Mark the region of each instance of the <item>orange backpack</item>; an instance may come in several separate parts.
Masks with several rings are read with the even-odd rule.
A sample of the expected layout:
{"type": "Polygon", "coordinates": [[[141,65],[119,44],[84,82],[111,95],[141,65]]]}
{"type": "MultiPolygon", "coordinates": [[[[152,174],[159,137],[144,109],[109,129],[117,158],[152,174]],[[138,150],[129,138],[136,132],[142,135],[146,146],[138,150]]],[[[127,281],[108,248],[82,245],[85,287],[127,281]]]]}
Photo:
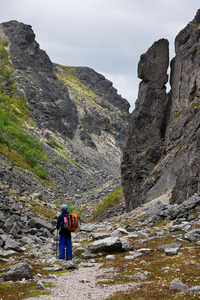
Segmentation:
{"type": "Polygon", "coordinates": [[[72,232],[74,232],[76,229],[78,225],[78,213],[76,212],[72,214],[67,213],[65,217],[64,218],[64,223],[63,227],[68,230],[72,232]]]}

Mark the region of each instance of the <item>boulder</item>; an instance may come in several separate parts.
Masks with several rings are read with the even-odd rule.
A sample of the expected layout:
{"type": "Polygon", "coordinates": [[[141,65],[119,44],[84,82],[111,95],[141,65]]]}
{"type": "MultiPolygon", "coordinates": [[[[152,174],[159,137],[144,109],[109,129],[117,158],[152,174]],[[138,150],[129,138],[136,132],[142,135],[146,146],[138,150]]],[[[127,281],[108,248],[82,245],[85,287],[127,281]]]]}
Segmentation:
{"type": "Polygon", "coordinates": [[[171,256],[176,255],[178,254],[179,248],[167,248],[166,250],[165,248],[165,253],[167,256],[171,256]]]}
{"type": "Polygon", "coordinates": [[[120,239],[122,243],[122,250],[125,252],[134,250],[133,249],[133,247],[130,243],[126,237],[121,237],[120,239]]]}
{"type": "Polygon", "coordinates": [[[156,42],[149,48],[145,54],[141,55],[140,60],[138,66],[138,77],[142,79],[145,82],[149,82],[158,86],[159,87],[163,87],[163,86],[168,80],[167,71],[169,63],[169,53],[168,46],[169,42],[165,39],[161,39],[156,42]]]}
{"type": "Polygon", "coordinates": [[[0,277],[2,277],[4,281],[20,281],[25,278],[26,279],[32,279],[33,277],[31,267],[27,262],[21,262],[23,263],[19,263],[8,268],[8,270],[0,277]]]}
{"type": "Polygon", "coordinates": [[[157,248],[157,250],[162,252],[166,252],[166,250],[171,249],[180,249],[182,245],[181,243],[172,243],[170,244],[162,245],[157,248]]]}
{"type": "Polygon", "coordinates": [[[13,239],[9,237],[8,237],[5,242],[4,250],[10,250],[10,249],[18,252],[22,252],[25,251],[25,248],[23,247],[22,246],[19,242],[17,242],[13,239]]]}
{"type": "Polygon", "coordinates": [[[137,252],[143,254],[151,254],[154,250],[153,249],[145,248],[140,248],[142,249],[138,249],[137,252]]]}
{"type": "Polygon", "coordinates": [[[196,229],[195,229],[188,232],[184,235],[184,238],[192,242],[196,242],[200,241],[200,228],[196,229]]]}
{"type": "Polygon", "coordinates": [[[186,200],[182,203],[173,207],[173,209],[171,209],[168,215],[168,218],[172,220],[173,220],[179,216],[180,215],[194,208],[198,205],[199,205],[200,201],[200,196],[196,194],[197,195],[194,195],[187,200],[186,200]]]}
{"type": "Polygon", "coordinates": [[[96,241],[92,243],[88,246],[88,250],[93,253],[102,252],[121,252],[122,250],[122,241],[117,237],[109,237],[104,239],[96,241]]]}
{"type": "Polygon", "coordinates": [[[97,240],[106,238],[110,236],[112,234],[104,232],[103,233],[101,232],[94,232],[96,233],[90,232],[92,233],[88,234],[88,239],[93,238],[91,239],[97,240]]]}
{"type": "Polygon", "coordinates": [[[38,218],[31,218],[29,222],[28,221],[28,226],[31,227],[39,229],[41,228],[45,228],[51,232],[53,232],[54,228],[55,229],[52,224],[48,222],[38,218]]]}
{"type": "Polygon", "coordinates": [[[171,282],[170,283],[169,288],[169,292],[176,290],[179,291],[185,292],[189,291],[189,287],[187,285],[182,283],[180,279],[176,278],[171,282]]]}
{"type": "Polygon", "coordinates": [[[156,202],[152,205],[148,207],[147,212],[146,210],[145,215],[151,217],[155,215],[159,215],[160,212],[165,209],[165,206],[159,201],[156,202]]]}

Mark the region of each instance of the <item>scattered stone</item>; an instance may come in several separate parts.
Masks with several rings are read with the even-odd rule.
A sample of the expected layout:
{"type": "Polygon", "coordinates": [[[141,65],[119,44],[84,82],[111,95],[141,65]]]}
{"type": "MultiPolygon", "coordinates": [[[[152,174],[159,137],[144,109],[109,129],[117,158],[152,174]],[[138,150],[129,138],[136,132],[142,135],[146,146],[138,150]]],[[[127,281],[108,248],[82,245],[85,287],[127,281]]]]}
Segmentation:
{"type": "Polygon", "coordinates": [[[88,259],[97,257],[97,254],[91,252],[87,249],[86,248],[85,252],[82,253],[81,256],[82,259],[88,259]]]}
{"type": "Polygon", "coordinates": [[[195,229],[188,232],[184,235],[184,238],[190,241],[191,242],[196,242],[200,241],[200,228],[196,229],[195,229]]]}
{"type": "Polygon", "coordinates": [[[36,284],[36,289],[39,290],[45,290],[45,288],[44,284],[40,281],[39,280],[36,284]]]}
{"type": "Polygon", "coordinates": [[[134,252],[130,251],[129,255],[127,255],[123,258],[130,260],[129,259],[131,260],[142,256],[142,253],[134,252]]]}
{"type": "Polygon", "coordinates": [[[179,250],[181,248],[182,244],[180,243],[172,243],[170,244],[162,245],[157,248],[158,251],[165,252],[167,248],[168,249],[174,249],[174,248],[179,250]]]}
{"type": "Polygon", "coordinates": [[[111,231],[112,229],[112,227],[104,224],[83,224],[85,225],[81,225],[79,229],[80,229],[80,231],[94,232],[97,231],[97,232],[100,231],[111,231]]]}
{"type": "Polygon", "coordinates": [[[186,232],[191,228],[191,225],[179,224],[181,225],[174,225],[170,227],[169,232],[183,231],[186,232]]]}
{"type": "Polygon", "coordinates": [[[171,256],[176,255],[178,254],[179,248],[169,248],[165,249],[165,252],[167,256],[171,256]]]}
{"type": "Polygon", "coordinates": [[[16,251],[10,250],[1,250],[0,253],[0,257],[7,257],[11,255],[16,254],[16,251]]]}
{"type": "Polygon", "coordinates": [[[181,280],[180,280],[177,278],[176,278],[170,283],[169,288],[169,292],[173,291],[174,290],[184,291],[183,292],[189,291],[189,287],[185,284],[182,283],[181,280]]]}
{"type": "Polygon", "coordinates": [[[139,272],[133,275],[133,276],[135,279],[146,280],[148,276],[149,275],[144,272],[139,272]]]}
{"type": "Polygon", "coordinates": [[[190,292],[199,292],[200,290],[200,285],[195,286],[190,288],[190,292]]]}
{"type": "Polygon", "coordinates": [[[116,258],[116,256],[114,255],[107,255],[105,259],[108,260],[115,260],[116,258]]]}
{"type": "Polygon", "coordinates": [[[50,274],[49,277],[50,278],[57,280],[58,279],[56,275],[54,274],[50,274]]]}
{"type": "Polygon", "coordinates": [[[146,248],[140,248],[142,249],[138,249],[137,252],[140,253],[145,254],[149,254],[153,252],[155,250],[146,248]]]}
{"type": "Polygon", "coordinates": [[[170,271],[172,269],[169,267],[164,267],[160,270],[163,271],[170,271]]]}
{"type": "Polygon", "coordinates": [[[89,263],[85,262],[87,263],[82,262],[81,264],[80,262],[80,266],[83,267],[94,267],[95,265],[95,263],[89,263]]]}
{"type": "Polygon", "coordinates": [[[13,239],[9,237],[8,237],[5,242],[4,250],[10,250],[10,249],[18,252],[22,252],[26,250],[21,244],[17,242],[13,239]]]}
{"type": "Polygon", "coordinates": [[[72,269],[76,269],[77,267],[77,265],[72,261],[74,260],[66,260],[68,261],[63,261],[62,264],[62,268],[68,270],[72,269]]]}
{"type": "Polygon", "coordinates": [[[142,232],[138,231],[139,232],[133,232],[135,233],[128,234],[127,238],[130,238],[131,239],[140,237],[145,236],[142,232]]]}
{"type": "Polygon", "coordinates": [[[161,211],[165,209],[165,206],[159,201],[158,201],[151,206],[149,206],[145,213],[145,215],[151,217],[155,215],[158,215],[161,211]]]}
{"type": "Polygon", "coordinates": [[[133,249],[133,247],[127,239],[127,237],[122,238],[124,237],[120,238],[120,239],[122,243],[122,251],[126,252],[134,250],[133,249]]]}
{"type": "Polygon", "coordinates": [[[88,235],[88,239],[93,238],[91,239],[97,240],[106,238],[111,236],[111,233],[107,233],[95,232],[94,233],[92,232],[88,235]]]}
{"type": "Polygon", "coordinates": [[[121,227],[120,227],[116,229],[112,234],[116,231],[120,232],[122,234],[128,234],[128,231],[125,229],[121,227]]]}
{"type": "Polygon", "coordinates": [[[104,239],[96,241],[92,243],[88,246],[88,250],[93,253],[102,252],[118,252],[122,251],[122,243],[120,239],[116,237],[109,237],[104,239]]]}

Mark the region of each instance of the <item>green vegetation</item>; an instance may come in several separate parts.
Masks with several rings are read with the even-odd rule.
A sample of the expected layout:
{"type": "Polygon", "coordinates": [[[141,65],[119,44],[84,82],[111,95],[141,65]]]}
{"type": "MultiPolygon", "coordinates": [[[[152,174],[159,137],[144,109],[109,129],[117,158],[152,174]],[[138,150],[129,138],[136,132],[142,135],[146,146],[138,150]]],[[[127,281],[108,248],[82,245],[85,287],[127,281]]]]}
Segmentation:
{"type": "Polygon", "coordinates": [[[55,159],[54,159],[56,163],[61,164],[61,161],[59,157],[55,157],[55,159]]]}
{"type": "Polygon", "coordinates": [[[5,82],[4,85],[0,83],[0,133],[1,131],[0,140],[0,151],[12,162],[20,166],[22,166],[41,178],[46,180],[48,176],[47,172],[39,162],[40,159],[46,160],[46,156],[43,150],[43,144],[37,139],[32,137],[32,135],[25,132],[22,128],[25,122],[32,125],[24,98],[24,96],[19,94],[17,88],[14,84],[14,78],[10,75],[16,71],[10,65],[8,53],[5,48],[8,44],[8,41],[4,39],[0,39],[0,54],[1,58],[0,63],[0,82],[5,82]],[[9,92],[4,91],[5,85],[9,92]]]}
{"type": "Polygon", "coordinates": [[[61,73],[56,73],[57,77],[73,91],[74,91],[75,97],[77,101],[76,101],[76,105],[79,105],[82,104],[77,102],[83,98],[89,102],[90,102],[101,110],[103,109],[97,102],[97,95],[92,90],[87,88],[77,77],[75,72],[72,68],[59,65],[63,72],[61,73]]]}
{"type": "MultiPolygon", "coordinates": [[[[132,244],[135,251],[140,248],[149,248],[154,251],[150,254],[144,254],[140,257],[133,259],[124,258],[128,253],[115,253],[116,260],[105,261],[105,255],[98,260],[103,263],[102,267],[107,269],[109,274],[109,270],[117,270],[114,278],[110,279],[105,275],[99,277],[98,284],[108,285],[128,283],[132,283],[133,285],[128,292],[118,292],[114,295],[106,298],[110,300],[139,299],[150,299],[148,300],[161,299],[165,300],[172,299],[199,299],[199,293],[183,293],[179,291],[175,291],[169,292],[169,283],[176,278],[179,278],[182,282],[190,287],[195,286],[200,284],[199,267],[199,251],[198,247],[195,247],[195,243],[189,243],[183,240],[181,249],[179,250],[180,254],[173,256],[168,256],[163,252],[157,250],[160,245],[174,243],[177,236],[177,234],[171,234],[166,232],[165,236],[162,237],[162,241],[158,238],[149,239],[143,238],[133,240],[132,244]],[[164,271],[162,267],[168,267],[169,269],[164,271]],[[148,275],[144,275],[144,271],[148,272],[148,275]]],[[[160,227],[167,227],[173,224],[171,221],[165,221],[163,224],[159,223],[160,227]]],[[[157,228],[152,228],[152,232],[157,230],[157,228]]]]}
{"type": "Polygon", "coordinates": [[[7,282],[3,283],[0,283],[1,297],[0,299],[9,300],[17,300],[25,298],[30,297],[41,295],[48,295],[52,294],[46,291],[38,291],[36,288],[36,283],[30,282],[29,283],[25,282],[21,283],[22,282],[18,282],[11,284],[7,282]]]}
{"type": "Polygon", "coordinates": [[[46,155],[43,151],[43,144],[38,140],[34,138],[29,134],[23,131],[20,126],[13,121],[3,110],[4,109],[0,108],[0,130],[1,134],[0,139],[0,152],[1,152],[13,162],[26,167],[29,171],[33,171],[36,175],[43,179],[47,179],[48,177],[47,172],[42,166],[39,162],[39,158],[46,159],[46,155]]]}
{"type": "Polygon", "coordinates": [[[65,173],[66,173],[66,171],[64,167],[62,166],[60,166],[59,169],[61,171],[65,173]]]}
{"type": "Polygon", "coordinates": [[[103,199],[94,207],[93,218],[97,217],[98,216],[109,209],[119,204],[123,197],[123,190],[121,186],[120,188],[119,188],[108,195],[103,199]]]}

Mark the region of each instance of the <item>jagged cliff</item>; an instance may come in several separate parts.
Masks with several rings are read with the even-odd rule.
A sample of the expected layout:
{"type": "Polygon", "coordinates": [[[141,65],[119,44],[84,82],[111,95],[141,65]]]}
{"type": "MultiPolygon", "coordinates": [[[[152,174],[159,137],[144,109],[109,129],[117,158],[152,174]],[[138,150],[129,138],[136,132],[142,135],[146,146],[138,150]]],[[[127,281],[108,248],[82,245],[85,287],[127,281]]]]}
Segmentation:
{"type": "Polygon", "coordinates": [[[182,202],[195,193],[200,191],[199,163],[200,107],[199,97],[200,87],[199,75],[200,73],[200,58],[199,54],[200,48],[200,11],[198,11],[195,17],[178,35],[175,40],[175,49],[176,55],[171,62],[171,69],[170,80],[171,90],[167,95],[165,86],[167,79],[168,57],[168,41],[163,39],[153,44],[146,53],[142,55],[138,66],[138,76],[143,80],[140,84],[136,107],[131,117],[130,125],[126,145],[124,151],[122,165],[122,182],[124,189],[126,204],[126,210],[128,211],[172,189],[172,203],[178,203],[182,202]]]}
{"type": "Polygon", "coordinates": [[[80,203],[81,195],[107,183],[117,182],[111,189],[119,186],[121,148],[124,143],[124,136],[127,128],[129,116],[129,103],[118,94],[112,83],[102,75],[89,68],[81,67],[66,67],[52,63],[45,51],[41,50],[35,39],[35,35],[31,26],[15,21],[11,21],[0,24],[0,126],[1,133],[0,140],[0,182],[1,188],[14,191],[18,196],[28,198],[33,193],[39,193],[48,202],[55,201],[58,197],[66,199],[74,199],[78,198],[80,203]]]}

